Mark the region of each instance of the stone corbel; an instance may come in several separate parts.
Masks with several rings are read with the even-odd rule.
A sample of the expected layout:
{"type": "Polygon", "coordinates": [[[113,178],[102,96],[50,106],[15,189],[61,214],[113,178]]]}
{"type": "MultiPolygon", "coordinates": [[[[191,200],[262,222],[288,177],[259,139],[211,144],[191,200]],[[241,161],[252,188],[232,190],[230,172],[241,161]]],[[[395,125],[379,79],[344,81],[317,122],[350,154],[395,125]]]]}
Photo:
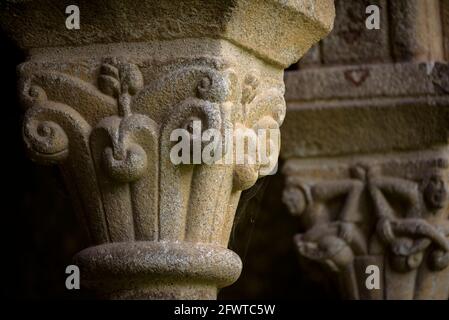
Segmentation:
{"type": "MultiPolygon", "coordinates": [[[[255,132],[260,128],[279,130],[285,115],[283,69],[300,58],[303,53],[331,29],[334,13],[333,0],[263,1],[146,1],[139,6],[135,1],[111,1],[108,8],[99,7],[95,1],[84,2],[81,7],[81,30],[65,30],[64,1],[37,0],[20,3],[10,2],[0,14],[3,27],[29,54],[28,61],[20,66],[20,97],[25,110],[23,135],[31,157],[39,162],[59,164],[76,206],[93,245],[75,255],[75,263],[81,268],[81,284],[103,298],[204,298],[216,298],[217,289],[232,284],[238,277],[242,267],[240,259],[227,245],[241,191],[250,187],[276,163],[248,165],[172,164],[170,151],[175,143],[169,137],[176,128],[191,130],[193,121],[201,121],[202,130],[215,129],[223,132],[230,127],[239,127],[255,132]],[[55,19],[39,19],[44,14],[55,19]]],[[[189,139],[201,143],[193,132],[189,139]]],[[[277,158],[278,150],[271,150],[277,158]]]]}

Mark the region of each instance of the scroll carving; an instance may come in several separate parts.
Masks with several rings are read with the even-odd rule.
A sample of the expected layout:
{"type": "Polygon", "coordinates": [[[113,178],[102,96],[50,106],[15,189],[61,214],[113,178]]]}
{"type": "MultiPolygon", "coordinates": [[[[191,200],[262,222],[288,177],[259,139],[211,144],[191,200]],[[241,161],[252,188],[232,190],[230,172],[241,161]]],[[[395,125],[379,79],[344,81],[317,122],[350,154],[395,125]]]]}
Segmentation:
{"type": "MultiPolygon", "coordinates": [[[[215,129],[225,135],[227,130],[241,128],[250,132],[249,136],[258,139],[258,129],[272,129],[277,133],[285,115],[285,105],[282,82],[261,78],[255,70],[241,76],[228,64],[221,61],[196,61],[176,67],[166,65],[169,71],[154,79],[145,76],[138,65],[120,57],[105,57],[97,67],[95,81],[82,80],[60,71],[51,71],[28,64],[21,65],[21,98],[26,111],[24,133],[26,143],[35,160],[60,164],[80,202],[93,244],[136,240],[159,241],[186,241],[211,243],[226,247],[232,225],[232,219],[241,191],[252,186],[259,176],[268,174],[276,167],[279,150],[279,133],[268,138],[269,159],[256,159],[256,164],[186,165],[172,163],[169,155],[174,142],[170,140],[170,134],[174,129],[183,128],[190,132],[191,144],[199,142],[202,149],[206,146],[191,131],[192,121],[200,121],[202,130],[215,129]],[[204,195],[215,195],[212,200],[204,195]]],[[[233,146],[222,144],[223,151],[233,146]]]]}
{"type": "Polygon", "coordinates": [[[29,54],[27,62],[19,66],[21,101],[26,111],[23,135],[33,159],[46,163],[58,163],[83,222],[87,226],[92,245],[74,257],[86,283],[107,298],[215,298],[218,288],[234,283],[241,270],[241,259],[227,247],[241,192],[253,186],[259,177],[274,173],[280,148],[279,128],[285,117],[283,70],[297,61],[313,45],[331,31],[335,14],[332,0],[310,10],[301,1],[296,5],[281,5],[278,0],[256,3],[244,1],[154,1],[137,7],[132,1],[104,8],[86,0],[83,32],[66,34],[57,28],[58,22],[42,21],[40,12],[62,13],[49,2],[12,4],[0,12],[2,25],[17,44],[29,54]],[[177,147],[195,161],[173,160],[177,147]],[[181,148],[187,140],[192,149],[181,148]],[[99,11],[107,13],[98,18],[99,11]]]}

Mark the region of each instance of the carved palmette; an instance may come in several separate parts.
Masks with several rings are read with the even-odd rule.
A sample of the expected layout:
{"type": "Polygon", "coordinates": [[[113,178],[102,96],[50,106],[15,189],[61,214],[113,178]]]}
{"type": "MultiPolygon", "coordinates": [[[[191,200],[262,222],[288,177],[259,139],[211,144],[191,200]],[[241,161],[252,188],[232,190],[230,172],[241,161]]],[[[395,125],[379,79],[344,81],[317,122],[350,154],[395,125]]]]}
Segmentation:
{"type": "MultiPolygon", "coordinates": [[[[34,159],[43,162],[59,164],[85,223],[93,244],[127,241],[189,241],[227,245],[234,215],[241,191],[253,185],[256,179],[276,166],[276,161],[252,164],[174,165],[170,159],[170,151],[174,144],[169,135],[174,129],[187,128],[193,120],[201,121],[202,130],[215,129],[223,133],[230,128],[241,127],[254,132],[261,128],[278,130],[286,113],[282,82],[261,79],[254,70],[240,77],[231,68],[219,63],[194,62],[170,68],[155,79],[146,79],[138,66],[118,58],[106,58],[95,68],[95,79],[80,79],[67,72],[27,63],[21,66],[21,100],[26,109],[23,132],[27,147],[34,159]]],[[[277,140],[271,151],[277,160],[279,144],[277,140]]]]}

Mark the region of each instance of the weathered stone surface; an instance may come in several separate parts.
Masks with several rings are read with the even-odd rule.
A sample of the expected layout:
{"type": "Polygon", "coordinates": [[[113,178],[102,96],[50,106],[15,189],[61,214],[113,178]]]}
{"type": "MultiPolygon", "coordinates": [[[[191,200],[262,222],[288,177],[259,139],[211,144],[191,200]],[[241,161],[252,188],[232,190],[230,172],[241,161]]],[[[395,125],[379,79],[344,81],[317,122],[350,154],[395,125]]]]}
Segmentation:
{"type": "MultiPolygon", "coordinates": [[[[80,1],[82,28],[74,33],[66,30],[63,21],[66,2],[43,0],[5,3],[1,14],[1,23],[22,48],[29,50],[29,60],[19,67],[19,94],[25,110],[23,134],[32,159],[46,163],[58,163],[67,182],[76,206],[87,229],[93,246],[78,254],[76,260],[87,280],[81,284],[106,298],[214,298],[218,288],[231,284],[241,272],[240,258],[226,249],[241,191],[252,186],[259,176],[266,175],[277,163],[278,148],[270,148],[270,163],[207,165],[172,164],[169,153],[175,143],[169,139],[173,129],[192,128],[193,120],[201,121],[202,130],[215,129],[222,133],[231,127],[244,129],[255,136],[258,129],[279,130],[285,115],[283,68],[298,59],[313,44],[331,30],[334,12],[332,0],[308,1],[209,1],[195,0],[171,1],[80,1]]],[[[190,141],[204,147],[197,135],[190,133],[190,141]]]]}
{"type": "Polygon", "coordinates": [[[286,75],[288,110],[289,116],[284,124],[282,134],[288,138],[283,140],[283,147],[281,151],[283,158],[338,155],[373,152],[387,152],[395,150],[409,150],[432,145],[445,144],[447,140],[448,110],[445,106],[449,105],[448,86],[449,68],[447,64],[413,64],[407,63],[390,65],[384,64],[379,65],[343,66],[321,69],[309,69],[298,72],[293,72],[286,75]]]}
{"type": "Polygon", "coordinates": [[[441,0],[440,5],[441,5],[442,25],[443,34],[444,38],[445,56],[445,60],[449,62],[449,2],[442,0],[441,0]]]}
{"type": "Polygon", "coordinates": [[[112,243],[88,248],[77,254],[74,261],[83,271],[83,281],[87,287],[102,288],[97,294],[104,298],[113,299],[147,298],[154,299],[179,298],[184,299],[214,299],[217,294],[217,289],[231,284],[239,278],[241,267],[241,261],[237,254],[223,247],[182,242],[178,243],[159,241],[143,241],[130,243],[112,243]]]}
{"type": "Polygon", "coordinates": [[[287,185],[284,194],[284,201],[294,215],[300,216],[307,231],[295,237],[299,253],[310,260],[325,264],[342,282],[342,290],[349,299],[414,299],[447,299],[449,295],[449,230],[447,184],[448,165],[447,161],[448,147],[428,151],[424,151],[319,159],[289,160],[284,168],[284,172],[287,176],[287,185]],[[367,276],[365,271],[368,264],[380,267],[384,281],[379,290],[367,290],[365,280],[367,276]]]}
{"type": "Polygon", "coordinates": [[[300,62],[301,66],[317,65],[363,64],[393,62],[427,62],[448,60],[447,56],[448,50],[448,3],[444,0],[413,0],[409,1],[367,0],[352,1],[336,0],[336,16],[335,27],[329,36],[319,44],[317,50],[312,51],[300,62]],[[380,30],[367,30],[365,24],[367,16],[365,9],[370,5],[377,5],[380,10],[380,30]]]}
{"type": "Polygon", "coordinates": [[[35,0],[22,2],[6,1],[0,16],[1,23],[22,48],[33,48],[75,46],[97,43],[142,42],[204,37],[225,39],[252,52],[256,55],[273,63],[286,67],[295,62],[316,42],[329,32],[333,26],[334,10],[333,0],[315,0],[311,1],[297,0],[227,0],[223,1],[197,0],[165,1],[154,0],[136,1],[109,0],[95,1],[84,0],[78,2],[82,18],[82,32],[75,32],[66,29],[64,22],[66,18],[65,8],[73,3],[67,0],[62,1],[48,0],[35,0]]]}
{"type": "Polygon", "coordinates": [[[385,61],[390,57],[389,34],[387,0],[362,0],[354,1],[336,0],[336,16],[335,27],[329,37],[322,41],[322,59],[324,64],[355,63],[365,63],[385,61]],[[365,10],[368,5],[377,5],[381,10],[381,30],[367,30],[365,25],[366,15],[365,10]]]}
{"type": "Polygon", "coordinates": [[[447,186],[448,181],[448,153],[449,67],[444,58],[444,30],[446,4],[434,0],[418,1],[381,1],[383,22],[381,30],[365,30],[363,20],[366,5],[353,5],[346,1],[337,1],[337,23],[333,34],[321,43],[322,63],[309,66],[286,74],[287,120],[283,127],[283,146],[280,155],[286,160],[283,172],[287,179],[283,199],[292,214],[298,216],[305,231],[294,238],[299,254],[313,266],[323,264],[340,284],[342,297],[353,299],[449,299],[449,230],[447,186]],[[365,284],[367,276],[365,270],[368,265],[376,265],[381,273],[380,290],[368,290],[365,284]],[[348,41],[349,34],[358,40],[348,41]]]}
{"type": "Polygon", "coordinates": [[[395,17],[391,26],[392,34],[392,49],[396,60],[433,61],[444,61],[444,55],[443,29],[442,25],[440,10],[440,0],[410,0],[408,1],[390,1],[390,14],[395,17]]]}
{"type": "MultiPolygon", "coordinates": [[[[321,64],[321,48],[319,44],[317,44],[311,48],[301,60],[299,64],[301,68],[304,68],[318,66],[321,64]]],[[[291,67],[296,67],[299,65],[295,65],[291,67]]]]}
{"type": "MultiPolygon", "coordinates": [[[[172,165],[169,156],[171,147],[170,134],[173,129],[186,127],[193,119],[202,119],[204,129],[214,128],[221,131],[232,123],[253,126],[263,117],[271,117],[278,127],[282,121],[284,109],[282,71],[270,66],[229,44],[228,49],[237,60],[229,59],[225,62],[216,58],[201,57],[202,51],[193,52],[191,58],[178,48],[170,57],[154,51],[151,57],[121,49],[119,56],[110,56],[111,46],[95,46],[89,49],[70,49],[71,55],[64,49],[57,49],[57,54],[48,49],[44,50],[22,66],[21,96],[26,109],[24,128],[25,140],[34,158],[46,162],[60,162],[89,231],[93,244],[138,241],[200,242],[226,247],[240,193],[240,186],[247,188],[255,182],[238,173],[246,167],[207,165],[172,165]],[[252,73],[257,70],[259,85],[254,93],[254,100],[244,104],[251,111],[246,116],[240,111],[244,80],[247,75],[246,68],[252,73]],[[67,61],[51,59],[56,56],[67,57],[67,61]],[[246,69],[239,69],[239,61],[246,69]],[[158,60],[156,64],[149,58],[158,60]]],[[[139,292],[146,298],[156,297],[146,289],[139,292]]],[[[204,50],[194,40],[191,50],[204,50]]],[[[211,297],[210,288],[198,298],[211,297]]],[[[180,288],[179,298],[190,297],[196,290],[186,296],[180,288]]],[[[196,273],[190,270],[192,279],[196,278],[196,273]]],[[[119,269],[125,265],[114,265],[119,269]]],[[[232,264],[239,270],[239,264],[232,264]]],[[[183,48],[188,47],[183,40],[183,48]]],[[[175,297],[170,293],[167,298],[175,297]]]]}

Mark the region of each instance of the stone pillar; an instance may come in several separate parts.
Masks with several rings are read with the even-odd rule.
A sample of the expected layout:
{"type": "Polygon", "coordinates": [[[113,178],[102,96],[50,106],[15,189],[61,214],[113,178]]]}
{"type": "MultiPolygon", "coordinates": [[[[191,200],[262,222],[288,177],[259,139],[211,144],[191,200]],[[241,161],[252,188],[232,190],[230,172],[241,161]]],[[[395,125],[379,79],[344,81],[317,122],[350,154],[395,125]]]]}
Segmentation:
{"type": "Polygon", "coordinates": [[[342,297],[352,299],[449,299],[449,205],[448,201],[449,161],[448,129],[449,125],[449,67],[447,63],[447,29],[441,28],[449,23],[448,2],[435,0],[417,1],[402,0],[350,1],[340,0],[336,2],[337,15],[334,31],[299,66],[299,70],[288,73],[286,79],[287,119],[282,131],[283,141],[281,156],[286,160],[283,172],[287,178],[283,198],[291,213],[300,217],[304,232],[295,236],[295,242],[305,267],[319,265],[340,284],[342,297]],[[370,3],[381,7],[381,30],[367,30],[365,26],[365,9],[370,3]],[[366,285],[367,269],[372,264],[380,270],[380,289],[369,290],[366,285]]]}
{"type": "Polygon", "coordinates": [[[67,30],[65,8],[71,1],[36,0],[32,1],[6,1],[0,15],[1,25],[29,54],[27,62],[19,66],[19,95],[25,110],[23,135],[31,157],[40,162],[59,164],[92,245],[75,256],[75,263],[81,268],[81,284],[103,298],[196,299],[216,299],[217,289],[232,284],[239,276],[242,266],[240,258],[227,248],[228,241],[241,191],[252,186],[258,178],[276,166],[278,149],[271,149],[272,162],[237,165],[173,164],[169,154],[176,143],[169,138],[174,129],[185,128],[194,147],[204,148],[200,134],[194,132],[193,121],[200,121],[202,133],[207,129],[225,130],[238,127],[253,135],[261,128],[278,130],[285,117],[283,69],[296,61],[316,42],[326,35],[332,27],[334,13],[333,0],[297,0],[223,1],[219,0],[79,1],[81,30],[67,30]]]}

